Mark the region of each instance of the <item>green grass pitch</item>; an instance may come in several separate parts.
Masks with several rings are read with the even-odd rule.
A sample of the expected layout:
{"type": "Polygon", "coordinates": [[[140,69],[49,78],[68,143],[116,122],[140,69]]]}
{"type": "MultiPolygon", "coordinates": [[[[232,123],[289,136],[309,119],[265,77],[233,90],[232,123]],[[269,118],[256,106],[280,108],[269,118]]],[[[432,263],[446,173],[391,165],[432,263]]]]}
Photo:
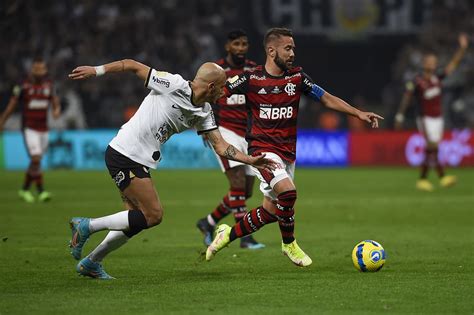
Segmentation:
{"type": "MultiPolygon", "coordinates": [[[[313,265],[305,269],[294,266],[280,251],[280,236],[277,224],[265,227],[254,236],[268,247],[257,251],[241,250],[236,242],[218,254],[212,262],[201,261],[198,254],[203,248],[201,235],[195,227],[195,222],[215,207],[227,188],[226,180],[218,170],[182,171],[157,171],[152,175],[165,208],[164,222],[159,226],[143,232],[104,261],[105,270],[118,279],[113,281],[100,281],[78,277],[75,272],[76,261],[70,256],[67,246],[70,236],[68,221],[71,216],[101,216],[123,210],[118,193],[106,172],[48,171],[45,175],[45,185],[55,196],[50,203],[28,205],[17,200],[17,190],[24,178],[21,172],[0,172],[0,314],[119,314],[220,313],[235,314],[360,313],[409,313],[472,314],[474,310],[474,171],[470,168],[451,170],[459,179],[458,185],[449,189],[437,189],[432,193],[421,193],[413,188],[419,171],[407,168],[356,168],[352,169],[298,169],[296,173],[298,196],[296,207],[296,234],[299,244],[313,259],[313,265]],[[350,254],[356,243],[365,239],[373,239],[383,244],[388,256],[385,267],[379,273],[359,273],[352,265],[350,254]]],[[[104,232],[94,235],[84,249],[88,253],[104,236],[104,232]]],[[[257,206],[262,199],[257,187],[248,207],[257,206]]]]}

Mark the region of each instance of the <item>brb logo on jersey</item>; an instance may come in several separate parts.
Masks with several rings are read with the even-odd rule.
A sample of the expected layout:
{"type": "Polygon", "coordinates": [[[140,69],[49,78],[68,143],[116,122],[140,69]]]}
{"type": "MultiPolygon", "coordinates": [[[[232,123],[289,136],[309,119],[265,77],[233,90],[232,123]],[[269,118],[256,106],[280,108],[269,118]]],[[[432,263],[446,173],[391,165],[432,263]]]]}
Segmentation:
{"type": "Polygon", "coordinates": [[[270,104],[260,104],[259,118],[264,119],[269,119],[273,120],[280,119],[287,119],[292,118],[293,114],[293,107],[290,106],[286,107],[274,107],[270,104]]]}

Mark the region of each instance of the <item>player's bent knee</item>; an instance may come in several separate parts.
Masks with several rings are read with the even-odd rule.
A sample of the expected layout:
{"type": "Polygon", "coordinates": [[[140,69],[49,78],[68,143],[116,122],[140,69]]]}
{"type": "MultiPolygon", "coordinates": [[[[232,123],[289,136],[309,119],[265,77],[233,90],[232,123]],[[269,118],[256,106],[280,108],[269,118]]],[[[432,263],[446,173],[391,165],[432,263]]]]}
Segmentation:
{"type": "Polygon", "coordinates": [[[158,225],[162,222],[163,218],[163,208],[161,207],[153,207],[146,210],[145,215],[148,225],[148,227],[150,227],[158,225]]]}

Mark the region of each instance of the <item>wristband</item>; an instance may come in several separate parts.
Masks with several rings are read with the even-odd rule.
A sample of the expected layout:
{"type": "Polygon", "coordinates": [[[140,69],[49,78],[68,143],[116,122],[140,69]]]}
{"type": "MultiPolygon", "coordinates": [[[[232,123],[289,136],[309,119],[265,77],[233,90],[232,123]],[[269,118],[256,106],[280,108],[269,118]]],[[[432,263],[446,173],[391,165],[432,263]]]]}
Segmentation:
{"type": "Polygon", "coordinates": [[[401,123],[404,121],[404,115],[400,113],[397,113],[395,116],[395,121],[401,123]]]}
{"type": "Polygon", "coordinates": [[[106,71],[105,72],[105,68],[104,65],[100,65],[102,66],[98,66],[94,67],[94,68],[96,72],[96,76],[100,76],[104,75],[106,71]]]}

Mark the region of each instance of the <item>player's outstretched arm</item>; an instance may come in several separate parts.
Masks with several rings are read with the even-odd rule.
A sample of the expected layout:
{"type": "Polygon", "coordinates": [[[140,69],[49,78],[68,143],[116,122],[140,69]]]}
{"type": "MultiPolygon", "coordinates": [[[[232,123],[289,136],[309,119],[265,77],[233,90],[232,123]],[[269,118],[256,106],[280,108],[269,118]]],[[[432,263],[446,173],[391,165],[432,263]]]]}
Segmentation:
{"type": "Polygon", "coordinates": [[[458,66],[464,56],[469,44],[469,40],[467,34],[463,33],[461,33],[458,38],[459,46],[459,47],[448,64],[445,69],[445,73],[446,75],[450,75],[458,66]]]}
{"type": "Polygon", "coordinates": [[[16,96],[12,96],[9,100],[9,101],[5,110],[1,115],[0,118],[0,131],[2,131],[5,123],[6,121],[9,117],[14,111],[18,103],[18,97],[16,96]]]}
{"type": "Polygon", "coordinates": [[[265,158],[265,155],[263,154],[256,156],[250,156],[243,153],[237,149],[232,145],[226,142],[222,137],[218,129],[205,133],[205,135],[209,143],[212,145],[216,153],[221,156],[228,159],[237,161],[254,166],[254,167],[262,169],[274,170],[276,166],[275,162],[269,159],[265,158]]]}
{"type": "Polygon", "coordinates": [[[129,72],[133,72],[140,78],[145,81],[151,68],[141,63],[131,59],[123,59],[125,60],[115,61],[104,65],[96,66],[80,66],[76,68],[69,74],[69,78],[76,80],[86,79],[92,77],[101,76],[107,73],[122,72],[128,71],[129,72]]]}
{"type": "Polygon", "coordinates": [[[370,123],[372,128],[378,128],[378,121],[379,119],[383,120],[384,118],[381,116],[372,112],[364,112],[357,109],[338,97],[332,95],[326,91],[325,91],[323,95],[321,96],[320,100],[325,106],[334,110],[355,116],[364,121],[370,123]]]}

